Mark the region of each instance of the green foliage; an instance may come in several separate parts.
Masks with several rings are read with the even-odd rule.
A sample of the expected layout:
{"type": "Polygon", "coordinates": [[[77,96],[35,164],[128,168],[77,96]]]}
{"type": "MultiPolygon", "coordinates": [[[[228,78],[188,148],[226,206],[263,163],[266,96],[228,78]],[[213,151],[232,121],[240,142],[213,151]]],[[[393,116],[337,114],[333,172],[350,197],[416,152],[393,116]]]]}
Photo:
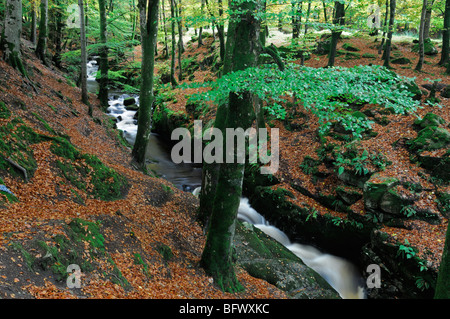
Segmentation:
{"type": "Polygon", "coordinates": [[[352,133],[354,139],[362,139],[362,133],[371,128],[372,121],[365,117],[358,116],[350,110],[348,101],[329,99],[328,96],[336,96],[347,95],[360,102],[374,104],[387,108],[391,108],[397,114],[413,113],[419,106],[419,102],[412,99],[412,95],[402,83],[406,79],[380,66],[356,66],[352,68],[337,67],[331,68],[313,68],[290,65],[282,72],[270,65],[264,65],[258,68],[250,68],[240,71],[227,74],[216,81],[187,85],[181,87],[211,87],[209,91],[202,93],[194,94],[190,97],[190,101],[218,101],[227,97],[230,92],[241,93],[247,91],[253,92],[264,102],[264,106],[272,116],[278,119],[284,119],[287,113],[285,98],[295,97],[299,103],[318,117],[320,125],[319,131],[321,135],[325,134],[333,123],[339,123],[348,131],[352,133]]]}

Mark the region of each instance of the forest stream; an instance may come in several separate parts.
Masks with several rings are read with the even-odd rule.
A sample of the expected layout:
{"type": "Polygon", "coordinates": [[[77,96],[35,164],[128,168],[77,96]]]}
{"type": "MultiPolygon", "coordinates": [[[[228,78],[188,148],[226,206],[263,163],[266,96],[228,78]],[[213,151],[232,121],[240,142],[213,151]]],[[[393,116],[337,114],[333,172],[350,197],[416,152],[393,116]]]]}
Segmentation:
{"type": "MultiPolygon", "coordinates": [[[[249,223],[253,225],[282,244],[297,256],[309,267],[313,269],[318,273],[345,299],[365,299],[365,294],[360,273],[352,263],[340,257],[325,253],[312,246],[291,242],[287,235],[279,229],[273,226],[260,214],[251,207],[246,198],[242,198],[239,208],[238,217],[241,221],[249,223]]],[[[170,155],[170,147],[156,134],[152,134],[150,138],[147,153],[148,163],[147,167],[159,176],[173,183],[175,187],[182,190],[197,193],[201,184],[201,168],[191,164],[176,164],[172,162],[170,155]]],[[[121,92],[110,92],[107,112],[116,119],[116,127],[123,132],[124,138],[133,146],[137,131],[136,110],[127,110],[124,104],[124,100],[131,97],[135,99],[137,105],[139,105],[139,96],[131,95],[121,92]]],[[[98,67],[96,60],[90,60],[87,65],[88,89],[91,93],[96,93],[99,88],[95,78],[98,67]]]]}

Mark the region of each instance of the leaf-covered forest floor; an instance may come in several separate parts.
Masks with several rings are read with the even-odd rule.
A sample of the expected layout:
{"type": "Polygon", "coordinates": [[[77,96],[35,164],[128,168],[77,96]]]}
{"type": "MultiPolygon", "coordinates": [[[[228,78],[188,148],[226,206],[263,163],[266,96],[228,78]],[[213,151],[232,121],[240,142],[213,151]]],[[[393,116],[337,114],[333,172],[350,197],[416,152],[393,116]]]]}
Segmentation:
{"type": "Polygon", "coordinates": [[[194,219],[198,201],[190,194],[179,191],[165,180],[145,175],[133,167],[129,150],[122,143],[108,116],[100,110],[96,96],[90,94],[90,102],[95,106],[93,119],[87,115],[88,107],[80,102],[81,90],[68,84],[63,74],[55,69],[48,69],[36,59],[29,43],[25,40],[24,53],[30,80],[22,78],[17,71],[0,60],[0,99],[11,112],[0,119],[0,127],[8,129],[4,142],[11,146],[21,143],[9,125],[13,122],[30,128],[41,137],[37,142],[24,142],[27,152],[37,161],[34,173],[26,182],[20,169],[10,167],[8,171],[0,170],[0,181],[14,194],[15,200],[0,192],[0,298],[235,298],[287,298],[284,293],[264,281],[251,277],[241,269],[237,269],[238,278],[246,288],[244,292],[233,294],[221,292],[198,265],[205,239],[203,231],[194,219]],[[111,201],[96,199],[87,193],[94,188],[94,174],[87,172],[85,157],[75,156],[75,175],[69,175],[74,171],[62,171],[60,163],[65,163],[70,154],[58,153],[53,150],[55,138],[62,138],[82,153],[95,155],[107,166],[126,178],[128,186],[121,189],[120,199],[111,201]],[[83,262],[89,271],[81,274],[81,288],[68,288],[65,279],[58,278],[58,274],[66,275],[66,269],[59,269],[68,260],[83,262]],[[66,245],[70,237],[73,244],[66,245]],[[75,183],[85,181],[84,186],[75,183]],[[65,176],[74,178],[70,182],[65,176]]]}

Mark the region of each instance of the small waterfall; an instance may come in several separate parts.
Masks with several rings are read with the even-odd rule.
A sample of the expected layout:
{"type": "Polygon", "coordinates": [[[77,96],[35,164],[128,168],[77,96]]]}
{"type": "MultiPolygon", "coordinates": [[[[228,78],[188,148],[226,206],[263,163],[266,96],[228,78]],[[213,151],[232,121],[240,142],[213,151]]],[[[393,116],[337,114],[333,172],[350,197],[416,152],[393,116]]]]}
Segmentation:
{"type": "MultiPolygon", "coordinates": [[[[292,243],[286,234],[275,226],[269,224],[264,217],[251,207],[247,198],[241,198],[237,216],[240,220],[251,224],[279,242],[301,259],[306,265],[314,270],[326,280],[339,294],[344,299],[365,299],[365,290],[362,283],[362,279],[356,267],[348,261],[340,257],[324,253],[312,246],[298,243],[292,243]]],[[[199,196],[200,188],[194,190],[193,195],[199,196]]]]}

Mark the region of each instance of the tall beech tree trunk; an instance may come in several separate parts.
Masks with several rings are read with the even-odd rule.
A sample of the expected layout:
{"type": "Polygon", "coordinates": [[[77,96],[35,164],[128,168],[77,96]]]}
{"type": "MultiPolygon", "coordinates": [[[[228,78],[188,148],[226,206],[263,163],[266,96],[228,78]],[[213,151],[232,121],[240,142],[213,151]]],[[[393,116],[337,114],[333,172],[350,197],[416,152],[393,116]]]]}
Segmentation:
{"type": "MultiPolygon", "coordinates": [[[[330,67],[334,66],[335,61],[337,44],[339,39],[342,32],[343,31],[338,28],[337,30],[333,29],[332,31],[330,49],[329,57],[327,66],[330,67]]],[[[340,26],[344,24],[344,20],[345,10],[344,4],[339,1],[335,1],[335,11],[333,20],[334,28],[339,25],[340,26]]]]}
{"type": "Polygon", "coordinates": [[[3,52],[3,58],[8,64],[17,69],[26,77],[27,73],[23,64],[20,50],[21,44],[21,40],[20,40],[22,29],[22,0],[7,0],[5,10],[5,17],[0,44],[3,52]]]}
{"type": "Polygon", "coordinates": [[[31,20],[31,24],[30,41],[34,44],[36,44],[37,38],[37,21],[36,2],[34,1],[32,1],[31,6],[31,16],[32,14],[31,20]]]}
{"type": "Polygon", "coordinates": [[[174,87],[178,84],[175,78],[175,49],[176,45],[175,24],[176,20],[175,22],[176,17],[175,12],[176,6],[174,0],[169,0],[170,2],[171,18],[171,33],[172,37],[171,58],[171,67],[170,78],[172,86],[174,87]]]}
{"type": "Polygon", "coordinates": [[[378,54],[381,54],[383,49],[384,43],[385,45],[385,40],[387,32],[386,33],[386,28],[388,24],[389,5],[389,0],[386,0],[385,16],[384,21],[384,26],[383,30],[381,43],[379,48],[378,50],[378,54]]]}
{"type": "MultiPolygon", "coordinates": [[[[245,163],[237,163],[236,154],[233,154],[234,163],[221,163],[219,173],[209,224],[206,244],[201,259],[201,264],[207,273],[213,277],[217,285],[223,290],[231,292],[238,291],[242,288],[235,275],[232,259],[232,245],[238,208],[242,191],[242,185],[245,163]]],[[[259,42],[260,32],[260,22],[255,16],[261,9],[261,3],[257,0],[236,3],[230,2],[230,6],[242,13],[234,18],[238,19],[235,25],[228,30],[227,50],[229,54],[225,56],[226,72],[230,70],[235,71],[256,66],[260,50],[259,42]],[[230,61],[226,61],[228,57],[232,57],[230,61]]],[[[245,130],[250,127],[254,119],[253,112],[254,96],[247,92],[238,95],[231,92],[227,104],[223,104],[215,117],[220,127],[224,122],[226,128],[241,128],[245,130]]],[[[224,135],[226,141],[226,131],[224,135]]]]}
{"type": "Polygon", "coordinates": [[[439,61],[439,65],[443,65],[445,66],[449,61],[450,31],[450,0],[446,0],[445,6],[444,17],[443,33],[442,38],[442,43],[441,60],[439,61]]]}
{"type": "Polygon", "coordinates": [[[93,109],[89,102],[87,87],[87,56],[86,43],[85,20],[84,5],[83,0],[78,0],[79,9],[80,17],[80,32],[81,54],[81,99],[83,103],[89,106],[88,113],[91,117],[93,114],[93,109]]]}
{"type": "Polygon", "coordinates": [[[138,120],[138,129],[132,153],[133,157],[138,164],[144,165],[145,161],[146,150],[151,132],[151,122],[152,108],[154,101],[153,84],[154,80],[155,48],[157,42],[159,0],[139,0],[140,21],[142,54],[141,79],[140,98],[140,102],[138,120]]]}
{"type": "Polygon", "coordinates": [[[415,70],[420,71],[422,70],[424,59],[424,40],[425,24],[427,5],[427,0],[423,0],[423,4],[422,8],[420,24],[419,33],[419,57],[418,62],[415,68],[415,70]]]}
{"type": "Polygon", "coordinates": [[[395,16],[396,0],[390,0],[390,7],[388,32],[387,37],[384,55],[384,63],[383,65],[388,68],[390,67],[390,57],[392,38],[394,28],[395,16]]]}
{"type": "Polygon", "coordinates": [[[99,50],[99,67],[100,75],[97,80],[99,83],[99,90],[98,97],[101,105],[105,110],[108,106],[108,57],[107,34],[107,27],[106,4],[106,0],[98,0],[99,5],[100,21],[100,43],[104,45],[102,45],[99,50]]]}
{"type": "Polygon", "coordinates": [[[41,0],[40,17],[38,42],[35,51],[38,58],[42,61],[44,65],[48,66],[48,63],[46,57],[47,44],[48,34],[48,0],[41,0]]]}

